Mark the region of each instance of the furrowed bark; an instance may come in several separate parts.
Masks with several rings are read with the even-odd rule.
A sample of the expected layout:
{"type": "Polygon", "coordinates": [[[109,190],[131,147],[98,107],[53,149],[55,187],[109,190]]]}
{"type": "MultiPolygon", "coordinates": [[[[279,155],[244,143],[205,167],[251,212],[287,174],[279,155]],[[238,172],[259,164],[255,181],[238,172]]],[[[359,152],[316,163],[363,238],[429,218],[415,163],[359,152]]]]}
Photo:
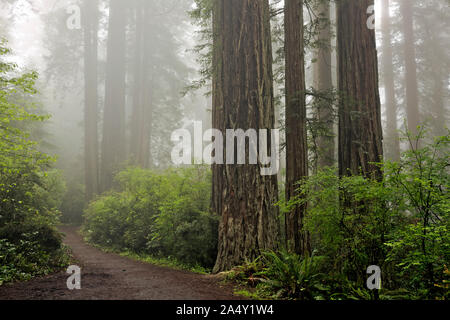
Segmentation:
{"type": "Polygon", "coordinates": [[[359,1],[347,0],[339,0],[337,4],[337,33],[338,55],[338,85],[340,97],[339,106],[339,172],[340,176],[349,175],[357,175],[361,173],[367,176],[382,178],[381,168],[375,164],[383,160],[382,131],[380,101],[378,86],[378,67],[375,30],[368,28],[367,22],[369,17],[366,9],[373,4],[374,0],[363,0],[359,1]]]}
{"type": "MultiPolygon", "coordinates": [[[[285,56],[286,66],[285,70],[286,76],[285,82],[286,98],[286,161],[287,165],[286,172],[286,199],[289,200],[298,195],[297,188],[299,187],[297,183],[308,176],[307,149],[307,142],[305,88],[304,50],[303,19],[303,0],[285,0],[285,56]]],[[[285,214],[286,243],[288,250],[300,254],[309,254],[311,250],[310,245],[309,236],[303,227],[306,210],[306,206],[298,205],[290,212],[285,214]]]]}
{"type": "MultiPolygon", "coordinates": [[[[214,89],[214,124],[219,129],[274,129],[274,113],[272,59],[270,28],[269,5],[267,0],[215,0],[214,19],[215,28],[214,51],[215,76],[214,89]]],[[[256,258],[262,250],[274,249],[277,244],[278,228],[277,221],[278,211],[275,205],[277,198],[277,176],[262,176],[260,171],[261,165],[246,165],[215,166],[216,191],[213,197],[219,197],[214,201],[221,217],[219,236],[218,255],[214,272],[227,270],[248,260],[256,258]]]]}

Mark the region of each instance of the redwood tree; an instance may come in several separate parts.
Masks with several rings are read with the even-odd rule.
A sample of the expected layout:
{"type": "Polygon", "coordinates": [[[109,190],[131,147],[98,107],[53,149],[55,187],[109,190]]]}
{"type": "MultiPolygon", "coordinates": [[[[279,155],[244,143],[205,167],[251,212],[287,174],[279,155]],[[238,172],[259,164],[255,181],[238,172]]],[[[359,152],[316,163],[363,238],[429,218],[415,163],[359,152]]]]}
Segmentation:
{"type": "MultiPolygon", "coordinates": [[[[332,30],[331,32],[330,9],[330,2],[325,0],[320,0],[317,6],[317,14],[319,21],[318,44],[319,46],[315,53],[314,74],[314,86],[318,93],[322,95],[329,94],[333,88],[332,77],[332,69],[331,65],[332,61],[331,40],[332,30]]],[[[316,116],[321,126],[326,126],[327,132],[322,132],[317,138],[317,143],[318,155],[317,164],[318,168],[328,167],[335,165],[335,135],[333,131],[334,124],[333,107],[329,102],[323,102],[320,96],[317,100],[318,109],[316,112],[316,116]]]]}
{"type": "Polygon", "coordinates": [[[391,30],[391,23],[389,10],[390,0],[382,0],[382,23],[381,27],[382,35],[382,65],[384,84],[385,105],[387,122],[386,139],[387,137],[386,148],[386,154],[390,159],[395,161],[400,160],[400,148],[399,135],[397,127],[397,103],[395,95],[394,70],[393,61],[393,54],[391,30]]]}
{"type": "MultiPolygon", "coordinates": [[[[212,128],[219,130],[223,133],[226,131],[224,126],[223,101],[223,84],[222,80],[223,68],[223,63],[221,63],[222,50],[222,46],[224,31],[222,30],[223,26],[222,7],[217,0],[210,0],[213,2],[212,13],[213,43],[212,53],[213,55],[213,60],[211,80],[212,90],[212,128]]],[[[211,209],[218,214],[221,215],[222,211],[222,176],[225,169],[223,164],[212,163],[212,201],[211,209]]]]}
{"type": "MultiPolygon", "coordinates": [[[[269,4],[267,0],[214,0],[214,71],[216,80],[213,85],[214,97],[213,109],[215,126],[219,129],[274,129],[274,106],[269,4]]],[[[261,165],[247,165],[219,165],[213,167],[216,182],[213,196],[221,218],[219,233],[218,254],[214,272],[226,270],[242,263],[247,259],[251,260],[257,257],[261,250],[275,249],[277,242],[278,228],[277,219],[278,211],[275,205],[277,201],[277,176],[261,176],[261,165]]]]}
{"type": "Polygon", "coordinates": [[[374,29],[369,27],[368,22],[369,17],[367,13],[368,7],[374,4],[374,0],[339,0],[337,4],[337,33],[338,67],[338,88],[340,96],[339,107],[339,172],[341,176],[361,173],[367,176],[381,177],[381,170],[376,164],[383,158],[382,131],[378,77],[378,66],[375,33],[374,29]]]}
{"type": "Polygon", "coordinates": [[[85,120],[84,124],[85,144],[84,146],[85,150],[85,177],[86,199],[89,202],[99,191],[99,165],[98,136],[98,62],[98,0],[85,0],[83,16],[84,20],[84,51],[85,103],[85,120]]]}
{"type": "Polygon", "coordinates": [[[415,47],[413,9],[413,1],[400,1],[400,9],[403,21],[404,50],[405,66],[406,99],[406,109],[408,130],[413,134],[417,134],[417,128],[420,124],[419,105],[419,98],[417,76],[416,54],[415,47]]]}
{"type": "Polygon", "coordinates": [[[102,191],[108,190],[112,185],[113,175],[119,164],[125,160],[125,55],[126,23],[126,3],[121,0],[111,0],[109,12],[108,42],[107,47],[106,79],[105,86],[105,103],[103,119],[103,132],[101,162],[101,185],[102,191]]]}
{"type": "Polygon", "coordinates": [[[151,111],[152,102],[151,99],[151,93],[152,87],[150,83],[152,78],[150,67],[150,39],[146,34],[145,30],[149,30],[151,18],[150,13],[149,3],[142,0],[138,0],[135,9],[135,46],[134,69],[133,108],[131,122],[130,149],[131,157],[135,164],[145,168],[149,167],[150,159],[150,149],[151,111]]]}
{"type": "MultiPolygon", "coordinates": [[[[304,55],[303,14],[303,0],[285,0],[284,20],[285,32],[285,58],[286,64],[285,73],[286,117],[286,198],[288,201],[298,195],[297,189],[298,187],[297,183],[308,176],[307,149],[306,110],[305,95],[305,78],[304,55]]],[[[306,209],[304,205],[297,206],[290,212],[285,215],[286,243],[289,250],[301,254],[307,254],[310,250],[309,236],[303,229],[303,222],[306,209]]]]}

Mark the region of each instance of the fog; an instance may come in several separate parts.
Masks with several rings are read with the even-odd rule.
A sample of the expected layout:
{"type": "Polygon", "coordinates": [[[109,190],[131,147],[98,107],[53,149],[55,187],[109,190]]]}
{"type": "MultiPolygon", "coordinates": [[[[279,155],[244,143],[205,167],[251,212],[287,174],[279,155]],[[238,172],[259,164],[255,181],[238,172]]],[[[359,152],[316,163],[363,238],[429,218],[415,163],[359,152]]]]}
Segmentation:
{"type": "MultiPolygon", "coordinates": [[[[94,143],[98,151],[99,166],[105,166],[108,177],[98,178],[108,185],[98,191],[106,191],[110,185],[113,172],[126,165],[135,164],[150,168],[164,168],[173,165],[169,156],[174,143],[170,140],[172,132],[180,128],[192,129],[194,120],[202,122],[203,131],[211,127],[211,83],[204,64],[208,47],[195,51],[209,41],[203,31],[208,28],[188,15],[199,4],[189,0],[153,1],[112,1],[118,7],[116,16],[110,17],[111,1],[92,1],[94,5],[74,0],[26,0],[8,1],[2,0],[0,10],[2,34],[14,52],[10,58],[24,70],[36,70],[39,74],[37,99],[43,111],[52,116],[45,126],[43,150],[58,155],[57,167],[63,170],[67,178],[82,184],[85,178],[87,132],[85,116],[88,104],[85,83],[87,77],[95,77],[94,109],[97,132],[94,143]],[[85,69],[87,42],[85,35],[89,27],[96,33],[94,38],[97,58],[85,69]],[[103,138],[107,131],[110,140],[103,138]],[[106,160],[102,152],[112,158],[106,160]],[[117,27],[110,25],[111,20],[117,27]]],[[[413,29],[418,97],[421,121],[433,130],[448,125],[449,99],[449,22],[448,1],[413,0],[415,6],[413,29]]],[[[380,76],[380,93],[385,140],[387,144],[392,140],[386,105],[386,84],[384,70],[394,70],[394,89],[396,109],[396,122],[397,130],[403,129],[407,115],[406,70],[403,42],[405,38],[399,1],[389,1],[392,66],[383,70],[384,54],[381,11],[385,2],[378,0],[375,7],[380,76]]],[[[284,111],[283,84],[277,80],[274,86],[277,100],[276,115],[279,127],[283,127],[284,111]]],[[[306,78],[308,87],[314,86],[314,52],[312,46],[306,46],[306,78]]],[[[274,71],[282,65],[277,49],[282,47],[279,37],[274,37],[274,71]]],[[[331,64],[334,86],[336,86],[336,41],[332,38],[333,54],[331,64]]],[[[282,29],[282,13],[272,18],[272,32],[282,29]]],[[[310,24],[313,16],[305,9],[305,23],[310,24]]],[[[283,7],[283,1],[274,1],[274,10],[283,7]]],[[[403,149],[408,147],[403,143],[399,143],[403,149]]]]}

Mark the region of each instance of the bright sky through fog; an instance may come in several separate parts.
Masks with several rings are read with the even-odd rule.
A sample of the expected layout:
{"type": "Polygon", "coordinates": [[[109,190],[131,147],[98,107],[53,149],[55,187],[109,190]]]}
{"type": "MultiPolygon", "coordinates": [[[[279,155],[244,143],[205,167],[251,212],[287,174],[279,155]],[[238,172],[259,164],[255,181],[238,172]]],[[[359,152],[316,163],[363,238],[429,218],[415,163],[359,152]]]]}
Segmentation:
{"type": "MultiPolygon", "coordinates": [[[[45,52],[43,48],[42,41],[44,34],[43,25],[40,19],[39,14],[51,12],[56,6],[69,5],[73,2],[70,0],[15,0],[12,5],[13,21],[9,21],[11,29],[10,39],[10,45],[15,52],[14,61],[29,68],[40,70],[45,69],[43,56],[45,52]]],[[[381,1],[376,0],[376,13],[380,12],[381,1]]],[[[379,18],[376,25],[379,26],[379,18]]]]}
{"type": "Polygon", "coordinates": [[[39,14],[46,13],[52,10],[57,0],[15,0],[11,6],[13,20],[8,21],[10,26],[9,42],[14,51],[14,61],[29,68],[40,70],[44,69],[44,63],[43,56],[44,52],[42,42],[44,30],[39,14]]]}

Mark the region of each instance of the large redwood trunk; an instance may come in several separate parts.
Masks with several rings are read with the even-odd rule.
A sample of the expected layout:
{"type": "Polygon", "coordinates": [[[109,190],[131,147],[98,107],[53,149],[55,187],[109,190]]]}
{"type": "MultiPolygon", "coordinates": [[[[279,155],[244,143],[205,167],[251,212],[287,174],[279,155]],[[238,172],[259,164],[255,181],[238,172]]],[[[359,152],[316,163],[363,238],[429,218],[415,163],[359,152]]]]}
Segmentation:
{"type": "MultiPolygon", "coordinates": [[[[214,19],[215,29],[214,44],[215,48],[214,59],[215,70],[214,93],[214,125],[219,129],[274,129],[274,111],[272,69],[272,55],[270,29],[269,4],[267,0],[215,0],[214,19]]],[[[214,196],[216,209],[221,216],[219,231],[218,255],[214,272],[226,270],[242,263],[247,259],[251,260],[257,257],[261,250],[275,249],[277,242],[278,229],[277,220],[278,211],[275,205],[277,201],[277,176],[261,176],[260,165],[247,165],[226,165],[213,167],[215,183],[214,196]]]]}
{"type": "Polygon", "coordinates": [[[85,119],[84,123],[85,145],[85,181],[86,199],[88,203],[95,195],[99,193],[99,157],[98,130],[97,126],[98,120],[98,26],[98,0],[84,0],[84,66],[85,88],[85,119]]]}
{"type": "Polygon", "coordinates": [[[339,0],[337,4],[337,32],[338,54],[338,84],[340,96],[339,109],[339,172],[341,176],[352,174],[356,175],[361,173],[367,176],[381,178],[381,169],[375,164],[383,159],[382,132],[379,90],[378,85],[378,69],[375,30],[368,28],[367,23],[368,17],[367,8],[375,2],[371,0],[339,0]]]}
{"type": "MultiPolygon", "coordinates": [[[[289,200],[298,195],[297,189],[298,187],[297,183],[308,176],[307,149],[306,111],[305,94],[304,42],[303,27],[303,0],[285,0],[285,57],[286,63],[285,74],[286,78],[285,82],[286,86],[286,160],[287,164],[286,175],[286,199],[289,200]]],[[[297,207],[285,215],[286,243],[288,250],[300,254],[308,254],[311,248],[308,233],[304,231],[304,217],[306,210],[306,206],[302,205],[297,207]]]]}

